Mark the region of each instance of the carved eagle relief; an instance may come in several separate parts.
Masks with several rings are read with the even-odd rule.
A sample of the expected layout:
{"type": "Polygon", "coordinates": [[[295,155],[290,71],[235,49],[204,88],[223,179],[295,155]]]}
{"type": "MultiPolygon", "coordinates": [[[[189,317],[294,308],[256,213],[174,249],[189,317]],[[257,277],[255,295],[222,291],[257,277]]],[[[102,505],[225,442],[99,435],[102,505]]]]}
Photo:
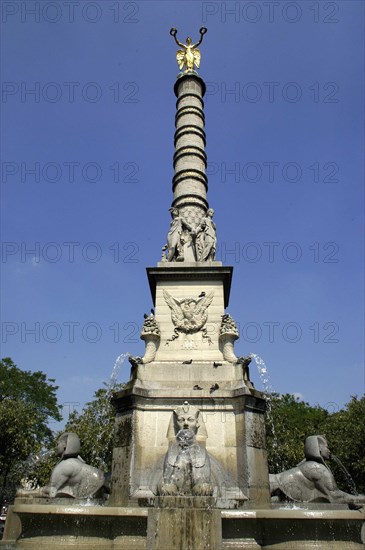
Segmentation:
{"type": "Polygon", "coordinates": [[[212,302],[214,294],[213,291],[203,297],[196,299],[190,297],[179,300],[175,298],[168,292],[164,288],[163,295],[165,300],[171,310],[171,318],[176,330],[186,333],[194,333],[200,331],[207,321],[208,315],[207,309],[212,302]]]}

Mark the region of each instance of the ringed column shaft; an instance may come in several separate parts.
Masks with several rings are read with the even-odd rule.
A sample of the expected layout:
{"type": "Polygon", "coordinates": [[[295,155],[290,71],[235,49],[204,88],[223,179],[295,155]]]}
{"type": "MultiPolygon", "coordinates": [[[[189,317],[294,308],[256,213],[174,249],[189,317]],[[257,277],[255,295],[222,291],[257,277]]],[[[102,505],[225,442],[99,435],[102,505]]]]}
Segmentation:
{"type": "Polygon", "coordinates": [[[174,163],[173,192],[174,196],[172,206],[178,208],[185,220],[194,226],[198,226],[209,207],[207,200],[208,180],[206,175],[207,159],[205,148],[206,144],[204,108],[203,98],[205,93],[205,83],[197,74],[186,74],[178,78],[173,89],[178,99],[176,105],[177,109],[175,121],[176,128],[174,141],[175,145],[174,163]]]}

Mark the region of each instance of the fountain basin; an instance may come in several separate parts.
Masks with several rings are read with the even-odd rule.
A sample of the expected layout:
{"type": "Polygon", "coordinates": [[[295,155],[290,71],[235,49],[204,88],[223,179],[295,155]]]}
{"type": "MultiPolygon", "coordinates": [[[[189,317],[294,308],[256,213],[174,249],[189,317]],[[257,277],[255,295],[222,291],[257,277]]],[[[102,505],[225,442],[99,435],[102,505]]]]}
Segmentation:
{"type": "MultiPolygon", "coordinates": [[[[164,541],[151,536],[155,525],[161,524],[161,519],[165,520],[166,533],[170,532],[168,516],[174,523],[182,513],[178,508],[142,508],[103,506],[84,506],[67,499],[66,503],[48,504],[16,502],[10,506],[3,540],[0,543],[0,547],[9,550],[31,549],[58,550],[65,548],[84,548],[88,550],[117,550],[121,549],[136,550],[171,550],[171,540],[164,541]]],[[[355,511],[337,507],[333,509],[328,505],[323,504],[308,508],[252,509],[224,510],[210,509],[213,513],[211,524],[212,534],[204,533],[204,543],[199,538],[202,531],[196,530],[191,542],[184,542],[184,546],[175,546],[176,550],[194,550],[202,548],[209,550],[243,549],[248,550],[357,550],[364,549],[361,532],[365,519],[365,513],[363,509],[355,511]]],[[[206,522],[210,510],[197,508],[189,521],[196,526],[199,522],[199,513],[206,522]]]]}
{"type": "Polygon", "coordinates": [[[44,549],[61,550],[65,548],[84,548],[88,550],[116,550],[127,548],[131,550],[141,550],[146,548],[147,523],[148,509],[116,507],[79,505],[70,499],[62,499],[69,501],[62,504],[16,503],[9,507],[9,511],[3,539],[0,543],[0,547],[10,550],[17,549],[44,549]]]}
{"type": "Polygon", "coordinates": [[[266,550],[348,550],[363,549],[364,545],[361,539],[361,531],[365,518],[365,510],[353,511],[346,508],[340,509],[332,509],[328,504],[309,506],[305,508],[290,508],[251,510],[230,510],[222,511],[222,549],[244,548],[246,550],[256,550],[262,548],[266,550]]]}

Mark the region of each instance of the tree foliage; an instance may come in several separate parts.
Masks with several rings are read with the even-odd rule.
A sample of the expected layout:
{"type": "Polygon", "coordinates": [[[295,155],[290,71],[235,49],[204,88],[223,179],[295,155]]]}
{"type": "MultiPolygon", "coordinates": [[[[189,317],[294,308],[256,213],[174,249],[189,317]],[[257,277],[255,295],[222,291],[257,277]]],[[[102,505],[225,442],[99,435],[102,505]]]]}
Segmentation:
{"type": "MultiPolygon", "coordinates": [[[[292,395],[287,394],[272,398],[269,403],[269,410],[266,416],[266,429],[269,467],[270,473],[276,473],[294,467],[304,458],[304,443],[307,436],[314,435],[325,435],[327,439],[331,452],[339,458],[353,479],[358,491],[365,493],[365,395],[360,399],[352,397],[350,402],[341,410],[331,414],[325,409],[318,406],[313,406],[297,399],[292,395]]],[[[346,477],[335,463],[331,461],[330,465],[340,488],[348,492],[350,488],[346,477]]]]}
{"type": "Polygon", "coordinates": [[[304,457],[303,452],[304,442],[307,436],[318,434],[322,434],[324,422],[328,415],[327,411],[318,406],[314,407],[305,402],[299,400],[292,395],[287,394],[273,398],[269,404],[269,408],[266,418],[266,428],[268,452],[269,468],[270,473],[276,473],[291,468],[300,462],[304,457]]]}
{"type": "MultiPolygon", "coordinates": [[[[350,402],[346,404],[345,408],[328,416],[325,426],[325,431],[332,453],[338,457],[347,469],[356,486],[358,492],[365,493],[365,395],[360,398],[353,396],[350,402]]],[[[339,468],[335,466],[331,466],[337,479],[341,479],[341,472],[339,468]]],[[[342,474],[342,485],[346,485],[346,479],[342,474]]]]}
{"type": "Polygon", "coordinates": [[[0,501],[4,498],[11,498],[15,486],[23,475],[27,468],[26,461],[52,439],[52,432],[47,423],[50,418],[61,421],[60,407],[57,402],[56,392],[58,388],[54,383],[55,379],[47,379],[46,375],[40,371],[33,372],[20,370],[10,358],[4,358],[0,363],[0,424],[1,428],[0,449],[0,501]]]}
{"type": "MultiPolygon", "coordinates": [[[[113,447],[113,439],[115,412],[114,408],[111,403],[111,390],[106,388],[101,388],[96,391],[94,400],[86,404],[81,414],[76,411],[72,412],[64,430],[77,433],[81,442],[81,453],[82,457],[87,463],[106,471],[111,470],[112,455],[113,447]]],[[[120,384],[113,387],[113,391],[120,389],[124,385],[120,384]]]]}

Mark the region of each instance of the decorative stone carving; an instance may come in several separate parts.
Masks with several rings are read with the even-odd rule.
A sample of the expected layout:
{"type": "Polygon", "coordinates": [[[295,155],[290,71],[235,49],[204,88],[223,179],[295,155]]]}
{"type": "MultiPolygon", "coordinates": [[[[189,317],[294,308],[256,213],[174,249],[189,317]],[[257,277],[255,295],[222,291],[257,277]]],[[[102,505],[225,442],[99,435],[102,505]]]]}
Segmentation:
{"type": "Polygon", "coordinates": [[[186,221],[193,227],[198,227],[204,218],[205,216],[205,209],[202,208],[200,204],[198,205],[189,204],[179,208],[181,214],[186,221]]]}
{"type": "Polygon", "coordinates": [[[175,439],[170,443],[168,451],[165,458],[163,470],[163,478],[158,488],[159,495],[190,495],[209,496],[213,494],[213,487],[211,480],[210,460],[207,451],[196,440],[196,435],[200,426],[199,418],[200,414],[200,409],[192,406],[186,401],[183,406],[179,407],[174,411],[168,432],[168,436],[171,429],[178,430],[175,439]]]}
{"type": "Polygon", "coordinates": [[[204,261],[214,261],[217,243],[216,232],[216,226],[212,219],[214,214],[214,210],[210,208],[207,212],[205,217],[202,221],[199,226],[196,230],[196,244],[197,260],[201,262],[204,261]]]}
{"type": "Polygon", "coordinates": [[[239,332],[236,325],[234,320],[231,316],[231,315],[227,313],[222,315],[222,319],[220,329],[220,335],[228,334],[232,334],[234,335],[238,338],[239,336],[239,332]]]}
{"type": "Polygon", "coordinates": [[[208,209],[206,213],[203,217],[201,208],[189,206],[181,209],[174,207],[169,209],[173,218],[171,224],[167,237],[167,243],[162,249],[162,256],[161,261],[177,262],[190,261],[214,261],[217,243],[216,232],[216,226],[212,219],[214,213],[214,209],[208,209]],[[190,254],[186,251],[191,248],[190,254]],[[167,251],[167,258],[164,252],[167,251]]]}
{"type": "Polygon", "coordinates": [[[189,429],[181,429],[176,436],[176,441],[171,444],[165,458],[163,470],[163,479],[159,489],[159,493],[164,496],[171,495],[188,495],[211,496],[213,493],[213,486],[210,482],[210,464],[209,457],[205,449],[197,443],[194,432],[189,429]]]}
{"type": "MultiPolygon", "coordinates": [[[[229,475],[218,461],[205,450],[205,444],[207,433],[202,413],[198,408],[185,401],[182,406],[178,407],[172,414],[167,433],[167,437],[169,441],[169,449],[164,459],[163,474],[162,479],[156,476],[156,484],[152,483],[154,494],[166,496],[189,495],[214,497],[216,504],[219,500],[220,507],[229,508],[240,506],[247,498],[242,492],[232,481],[229,475]]],[[[160,462],[159,466],[160,470],[162,466],[160,462]]]]}
{"type": "Polygon", "coordinates": [[[146,317],[143,325],[140,338],[145,341],[146,346],[145,349],[145,353],[142,359],[142,363],[146,364],[152,362],[155,358],[159,343],[160,339],[160,330],[157,322],[153,313],[146,317]]]}
{"type": "Polygon", "coordinates": [[[61,460],[52,471],[50,481],[48,485],[34,490],[19,489],[16,496],[25,497],[48,497],[52,498],[59,497],[77,498],[81,499],[85,498],[102,496],[103,491],[108,492],[106,485],[105,474],[100,470],[85,463],[79,455],[80,449],[80,442],[79,438],[75,433],[69,432],[64,432],[58,439],[56,454],[61,457],[61,460]]]}
{"type": "Polygon", "coordinates": [[[211,340],[207,333],[207,329],[203,328],[207,321],[208,315],[207,309],[212,302],[214,295],[213,291],[197,299],[190,297],[179,300],[175,298],[168,292],[164,288],[163,295],[165,300],[171,310],[171,316],[173,324],[175,325],[174,334],[166,343],[174,340],[179,337],[180,332],[191,334],[202,330],[203,338],[208,340],[211,344],[211,340]]]}
{"type": "Polygon", "coordinates": [[[271,495],[279,500],[285,500],[301,502],[319,502],[344,503],[352,505],[361,504],[365,504],[365,495],[354,495],[341,491],[337,486],[336,482],[332,473],[326,465],[325,460],[329,460],[331,456],[325,436],[315,435],[307,437],[304,448],[305,459],[295,467],[277,474],[270,474],[270,487],[271,495]]]}
{"type": "Polygon", "coordinates": [[[226,314],[222,315],[222,319],[220,328],[219,341],[221,346],[224,359],[230,363],[235,364],[241,364],[243,371],[243,379],[249,387],[254,387],[250,381],[249,370],[249,365],[252,360],[250,356],[242,357],[244,356],[237,357],[234,351],[234,343],[239,337],[239,333],[234,320],[227,312],[226,314]]]}
{"type": "Polygon", "coordinates": [[[182,406],[177,407],[171,417],[167,434],[168,441],[173,441],[175,438],[179,430],[184,429],[189,429],[194,432],[199,440],[205,440],[207,437],[207,433],[204,420],[199,409],[197,407],[190,405],[188,401],[185,401],[182,406]]]}
{"type": "Polygon", "coordinates": [[[184,244],[193,232],[193,228],[181,215],[178,208],[169,208],[172,218],[170,229],[167,236],[167,259],[169,262],[176,261],[180,262],[184,260],[184,244]]]}
{"type": "Polygon", "coordinates": [[[132,366],[131,375],[131,379],[136,378],[138,365],[142,364],[146,364],[152,362],[155,358],[159,343],[160,339],[160,330],[153,311],[152,309],[150,315],[145,314],[145,318],[141,333],[140,338],[145,341],[146,346],[145,349],[145,353],[143,357],[137,356],[129,356],[129,361],[132,366]]]}
{"type": "Polygon", "coordinates": [[[224,359],[229,362],[235,364],[238,359],[234,352],[234,343],[239,337],[239,333],[237,328],[235,322],[231,316],[227,312],[227,314],[222,315],[222,319],[220,328],[219,341],[222,347],[222,351],[224,359]]]}

